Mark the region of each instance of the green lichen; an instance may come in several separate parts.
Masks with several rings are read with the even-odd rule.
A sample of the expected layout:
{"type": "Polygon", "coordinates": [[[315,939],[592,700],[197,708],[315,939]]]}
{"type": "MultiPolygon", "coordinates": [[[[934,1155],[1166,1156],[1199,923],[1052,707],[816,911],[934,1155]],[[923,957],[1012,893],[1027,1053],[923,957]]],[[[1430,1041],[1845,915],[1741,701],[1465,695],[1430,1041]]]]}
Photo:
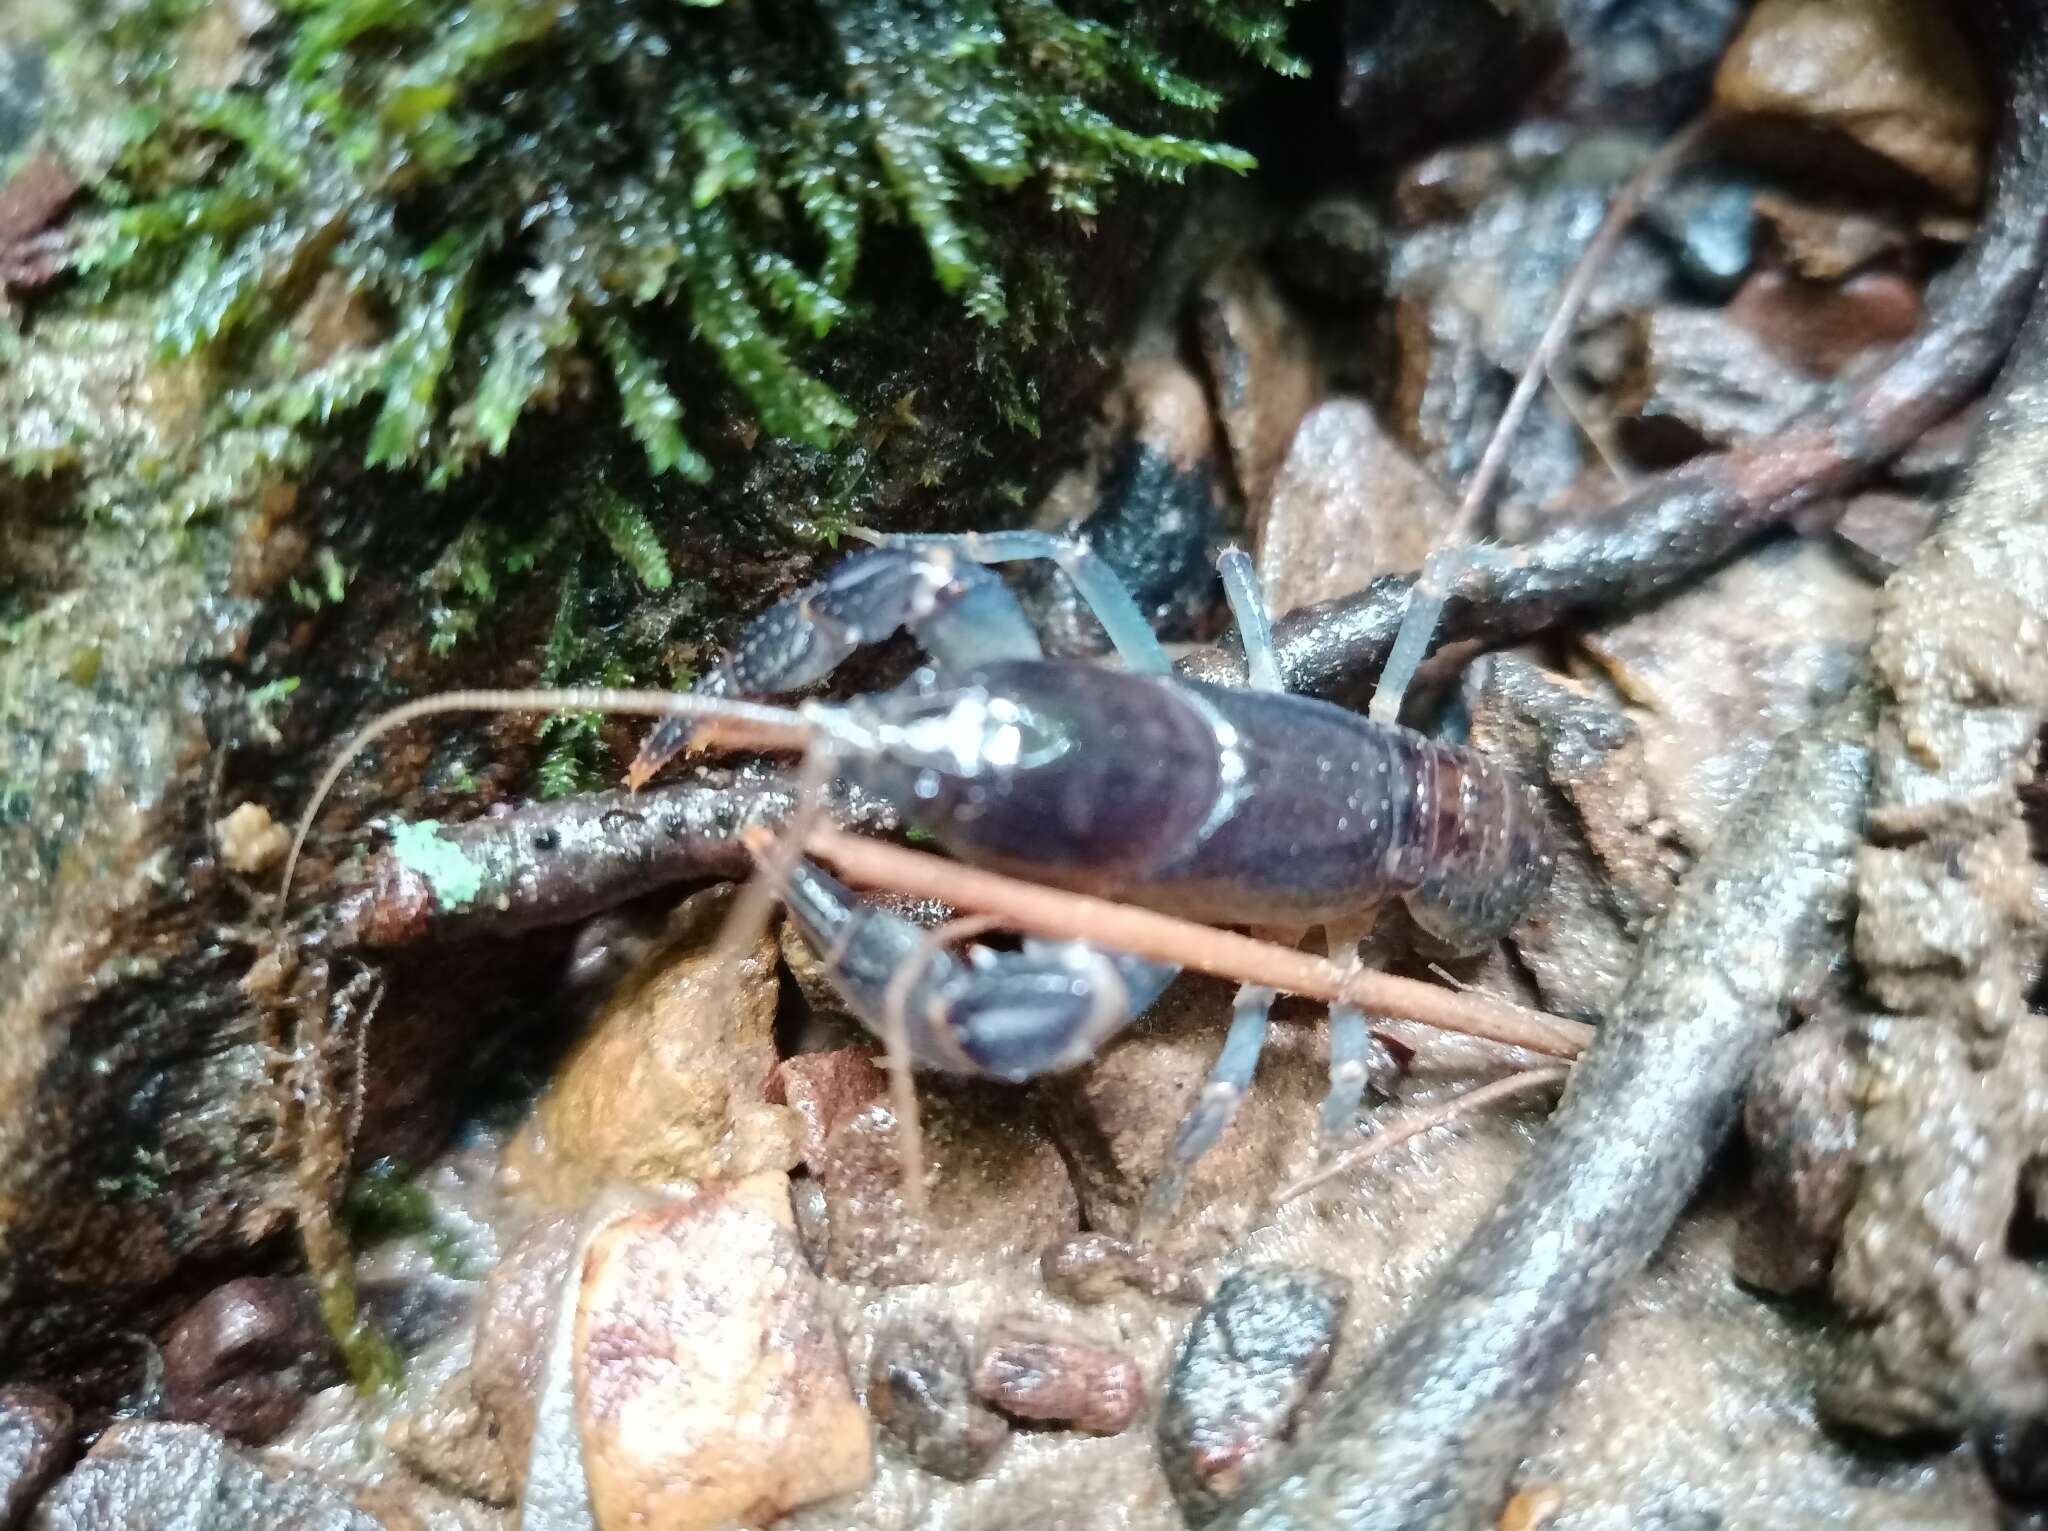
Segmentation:
{"type": "MultiPolygon", "coordinates": [[[[983,323],[1004,324],[1016,304],[988,230],[993,199],[1028,195],[1076,217],[1094,214],[1119,178],[1176,179],[1195,166],[1250,167],[1242,152],[1195,135],[1221,101],[1182,61],[1233,50],[1275,70],[1297,70],[1282,41],[1282,0],[580,0],[287,0],[276,23],[195,65],[196,37],[228,13],[193,0],[104,5],[97,37],[138,99],[76,262],[98,291],[148,293],[160,351],[215,367],[236,424],[287,429],[360,417],[366,461],[451,474],[505,448],[522,416],[599,377],[655,471],[706,480],[712,426],[742,414],[774,438],[830,449],[857,423],[854,406],[805,362],[805,349],[860,311],[855,269],[879,224],[913,230],[937,282],[983,323]]],[[[1034,419],[1027,388],[1004,411],[1021,428],[1034,419]]],[[[646,545],[628,537],[621,551],[646,576],[646,545]]]]}
{"type": "Polygon", "coordinates": [[[433,889],[437,904],[444,911],[458,910],[468,905],[483,890],[484,870],[468,858],[456,844],[442,837],[440,822],[431,818],[397,825],[392,832],[391,851],[400,866],[424,878],[433,889]]]}

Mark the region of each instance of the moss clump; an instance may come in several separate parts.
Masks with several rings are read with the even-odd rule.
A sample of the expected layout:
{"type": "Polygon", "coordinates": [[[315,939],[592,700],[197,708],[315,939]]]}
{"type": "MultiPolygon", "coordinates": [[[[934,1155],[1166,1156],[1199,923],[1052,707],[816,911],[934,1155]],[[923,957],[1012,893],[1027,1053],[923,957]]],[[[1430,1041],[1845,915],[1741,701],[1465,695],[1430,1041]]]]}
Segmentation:
{"type": "Polygon", "coordinates": [[[1191,166],[1249,167],[1238,150],[1159,129],[1200,125],[1220,98],[1175,66],[1207,34],[1275,69],[1296,68],[1280,46],[1281,0],[1095,0],[1108,15],[1038,0],[288,0],[269,32],[207,48],[213,71],[191,63],[201,28],[219,29],[222,9],[191,0],[106,9],[97,35],[141,101],[98,189],[106,203],[76,261],[104,290],[139,287],[151,295],[162,350],[219,364],[236,423],[295,426],[368,406],[367,460],[450,473],[504,448],[522,414],[592,375],[608,377],[620,414],[656,470],[708,477],[701,430],[681,402],[722,380],[769,435],[824,448],[854,423],[850,405],[800,360],[802,349],[855,312],[854,266],[872,225],[913,228],[939,283],[985,323],[1002,323],[1008,303],[985,228],[984,199],[1033,187],[1059,211],[1088,215],[1120,175],[1175,179],[1191,166]],[[302,316],[318,306],[359,312],[350,344],[314,338],[302,316]]]}

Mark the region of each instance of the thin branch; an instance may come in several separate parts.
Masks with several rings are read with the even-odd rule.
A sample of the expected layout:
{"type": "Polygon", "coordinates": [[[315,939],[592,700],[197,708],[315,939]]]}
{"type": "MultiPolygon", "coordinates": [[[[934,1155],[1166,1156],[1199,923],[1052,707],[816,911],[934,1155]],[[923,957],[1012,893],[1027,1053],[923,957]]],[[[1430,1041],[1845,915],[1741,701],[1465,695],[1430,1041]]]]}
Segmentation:
{"type": "Polygon", "coordinates": [[[1280,1190],[1275,1202],[1285,1203],[1383,1153],[1437,1127],[1472,1114],[1489,1105],[1566,1079],[1571,1071],[1566,1067],[1547,1066],[1517,1072],[1482,1086],[1467,1089],[1445,1101],[1411,1113],[1280,1190]]]}
{"type": "Polygon", "coordinates": [[[1144,958],[1320,1000],[1353,1004],[1373,1014],[1405,1019],[1567,1060],[1574,1059],[1593,1038],[1593,1027],[1477,994],[1462,994],[1382,972],[1352,972],[1331,959],[1110,900],[1048,888],[827,827],[814,831],[805,849],[858,884],[941,901],[960,909],[998,914],[1012,927],[1047,938],[1089,941],[1144,958]]]}

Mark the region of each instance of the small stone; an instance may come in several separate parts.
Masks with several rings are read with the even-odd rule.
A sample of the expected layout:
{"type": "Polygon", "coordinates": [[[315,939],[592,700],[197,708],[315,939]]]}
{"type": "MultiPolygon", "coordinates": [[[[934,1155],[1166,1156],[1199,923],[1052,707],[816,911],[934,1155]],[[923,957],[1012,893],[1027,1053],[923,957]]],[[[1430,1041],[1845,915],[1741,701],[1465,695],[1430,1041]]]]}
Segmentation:
{"type": "Polygon", "coordinates": [[[1244,502],[1255,520],[1266,506],[1276,474],[1303,419],[1324,389],[1310,339],[1260,264],[1241,260],[1208,279],[1195,298],[1194,320],[1244,502]]]}
{"type": "Polygon", "coordinates": [[[524,1492],[528,1459],[534,1455],[535,1422],[551,1340],[564,1308],[563,1295],[583,1235],[576,1218],[553,1216],[538,1220],[509,1245],[485,1283],[469,1375],[472,1394],[494,1424],[505,1453],[515,1491],[524,1492]]]}
{"type": "Polygon", "coordinates": [[[1933,530],[1943,508],[1938,501],[1921,496],[1872,491],[1856,495],[1840,508],[1829,531],[1865,574],[1880,581],[1889,577],[1933,530]]]}
{"type": "Polygon", "coordinates": [[[292,1531],[384,1531],[376,1520],[310,1470],[261,1460],[200,1425],[178,1423],[120,1422],[110,1427],[78,1466],[46,1495],[28,1523],[28,1531],[222,1531],[226,1528],[290,1527],[292,1531]]]}
{"type": "MultiPolygon", "coordinates": [[[[1069,484],[1085,511],[1078,520],[1065,518],[1073,533],[1117,573],[1154,630],[1167,640],[1197,636],[1214,601],[1213,543],[1223,524],[1221,481],[1225,474],[1209,397],[1200,377],[1174,357],[1149,355],[1131,362],[1115,401],[1121,423],[1096,476],[1079,474],[1069,484]]],[[[1099,623],[1064,576],[1039,582],[1029,577],[1041,635],[1051,653],[1069,655],[1106,653],[1108,645],[1099,623]]],[[[1056,491],[1049,504],[1063,506],[1065,497],[1056,491]]]]}
{"type": "Polygon", "coordinates": [[[1796,370],[1786,358],[1734,319],[1730,310],[1662,306],[1644,320],[1638,365],[1623,379],[1616,399],[1630,450],[1648,462],[1680,461],[1704,448],[1761,441],[1781,433],[1822,399],[1824,385],[1796,370]]]}
{"type": "Polygon", "coordinates": [[[1744,1130],[1751,1149],[1753,1196],[1734,1249],[1735,1273],[1744,1283],[1783,1295],[1809,1289],[1825,1281],[1856,1191],[1857,1098],[1867,1041],[1862,1024],[1854,1020],[1813,1020],[1775,1041],[1754,1073],[1744,1105],[1744,1130]]]}
{"type": "Polygon", "coordinates": [[[1383,291],[1388,257],[1386,231],[1380,214],[1372,202],[1349,193],[1322,197],[1307,208],[1284,234],[1272,254],[1278,270],[1287,283],[1312,296],[1332,303],[1361,304],[1374,299],[1383,291]]]}
{"type": "Polygon", "coordinates": [[[69,1405],[55,1394],[39,1388],[18,1386],[0,1389],[0,1531],[19,1526],[64,1465],[73,1447],[73,1414],[69,1405]]]}
{"type": "Polygon", "coordinates": [[[980,1474],[1011,1434],[1007,1422],[972,1397],[969,1373],[970,1359],[966,1344],[949,1324],[935,1318],[902,1324],[885,1332],[878,1340],[870,1363],[868,1408],[875,1421],[927,1471],[962,1483],[980,1474]]]}
{"type": "Polygon", "coordinates": [[[1728,316],[1783,358],[1812,377],[1832,377],[1870,351],[1898,343],[1918,331],[1923,313],[1920,289],[1898,273],[1874,270],[1858,274],[1839,284],[1814,283],[1781,271],[1762,271],[1745,284],[1726,310],[1728,316]]]}
{"type": "Polygon", "coordinates": [[[1181,1509],[1191,1525],[1203,1525],[1237,1495],[1279,1444],[1291,1437],[1304,1402],[1326,1374],[1349,1292],[1340,1279],[1315,1271],[1250,1268],[1227,1279],[1193,1322],[1168,1384],[1157,1428],[1162,1466],[1181,1509]]]}
{"type": "Polygon", "coordinates": [[[772,937],[736,960],[718,950],[717,935],[729,900],[720,889],[686,899],[671,918],[672,941],[633,976],[593,1022],[558,1072],[527,1128],[506,1151],[506,1174],[511,1183],[556,1206],[583,1206],[600,1188],[620,1183],[660,1188],[689,1180],[787,1169],[797,1163],[799,1125],[786,1108],[767,1103],[767,1080],[777,1061],[773,1024],[780,992],[772,937]]]}
{"type": "Polygon", "coordinates": [[[1916,242],[1915,230],[1900,219],[1845,200],[1810,200],[1781,190],[1757,194],[1753,207],[1791,273],[1812,282],[1836,283],[1868,266],[1898,261],[1916,242]]]}
{"type": "Polygon", "coordinates": [[[1410,229],[1433,223],[1453,222],[1470,214],[1499,188],[1508,163],[1504,151],[1498,143],[1458,144],[1434,150],[1401,167],[1393,184],[1392,199],[1399,226],[1410,229]]]}
{"type": "Polygon", "coordinates": [[[162,1344],[165,1409],[170,1419],[206,1426],[236,1440],[257,1446],[275,1438],[294,1421],[309,1394],[340,1379],[340,1370],[333,1343],[321,1321],[315,1296],[306,1283],[275,1277],[243,1277],[215,1289],[175,1320],[162,1344]]]}
{"type": "Polygon", "coordinates": [[[1781,162],[1793,153],[1784,129],[1799,125],[1826,137],[1818,152],[1835,151],[1818,166],[1838,173],[1869,167],[1839,150],[1859,151],[1862,161],[1891,167],[1894,177],[1914,177],[1960,207],[1975,206],[1981,190],[1990,110],[1983,74],[1951,8],[1940,0],[1760,0],[1724,56],[1715,81],[1715,109],[1724,118],[1756,123],[1763,152],[1781,162]]]}
{"type": "Polygon", "coordinates": [[[1750,267],[1755,251],[1755,188],[1749,181],[1711,172],[1697,171],[1677,178],[1652,200],[1644,215],[1648,223],[1666,236],[1688,283],[1702,293],[1722,298],[1735,291],[1750,267]]]}
{"type": "Polygon", "coordinates": [[[1205,1297],[1201,1284],[1192,1272],[1161,1259],[1148,1247],[1106,1233],[1084,1233],[1058,1243],[1044,1253],[1040,1270],[1051,1293],[1080,1304],[1097,1304],[1114,1300],[1132,1289],[1164,1300],[1199,1304],[1205,1297]]]}
{"type": "Polygon", "coordinates": [[[242,876],[257,876],[279,863],[289,849],[290,835],[288,830],[274,820],[268,809],[257,803],[244,802],[214,824],[214,831],[223,861],[230,870],[242,876]]]}
{"type": "Polygon", "coordinates": [[[823,1164],[830,1137],[859,1110],[888,1096],[888,1077],[871,1048],[846,1048],[827,1052],[798,1054],[779,1063],[768,1083],[769,1101],[788,1105],[802,1121],[803,1162],[816,1173],[823,1164]]]}
{"type": "Polygon", "coordinates": [[[872,1471],[868,1420],[855,1397],[818,1279],[807,1266],[794,1230],[786,1176],[765,1173],[734,1182],[708,1182],[676,1205],[616,1219],[593,1235],[585,1258],[576,1319],[577,1396],[590,1498],[601,1531],[656,1524],[668,1531],[705,1531],[737,1521],[770,1520],[801,1505],[866,1486],[872,1471]]]}
{"type": "Polygon", "coordinates": [[[1519,1490],[1509,1500],[1496,1524],[1496,1531],[1535,1531],[1554,1520],[1563,1510],[1567,1502],[1565,1491],[1558,1485],[1546,1483],[1519,1490]]]}
{"type": "Polygon", "coordinates": [[[1087,1344],[1027,1320],[1009,1318],[998,1323],[975,1368],[972,1386],[980,1397],[1015,1418],[1067,1426],[1094,1435],[1115,1435],[1125,1430],[1145,1407],[1145,1389],[1135,1361],[1122,1352],[1087,1344]]]}
{"type": "Polygon", "coordinates": [[[509,1505],[517,1498],[512,1467],[497,1422],[477,1401],[470,1376],[466,1371],[447,1380],[421,1410],[396,1417],[386,1428],[385,1440],[390,1449],[429,1481],[491,1505],[509,1505]]]}
{"type": "Polygon", "coordinates": [[[833,1131],[812,1168],[825,1190],[825,1273],[836,1280],[886,1286],[962,1280],[982,1270],[1028,1264],[1052,1243],[1079,1230],[1079,1204],[1066,1166],[1030,1099],[1012,1087],[919,1081],[919,1100],[926,1174],[924,1211],[915,1211],[904,1196],[895,1110],[883,1100],[857,1110],[833,1131]]]}
{"type": "Polygon", "coordinates": [[[1316,406],[1303,418],[1276,476],[1264,515],[1255,518],[1257,567],[1269,609],[1276,616],[1326,599],[1359,591],[1380,575],[1418,569],[1452,510],[1436,482],[1388,435],[1369,406],[1356,399],[1334,399],[1316,406]]]}

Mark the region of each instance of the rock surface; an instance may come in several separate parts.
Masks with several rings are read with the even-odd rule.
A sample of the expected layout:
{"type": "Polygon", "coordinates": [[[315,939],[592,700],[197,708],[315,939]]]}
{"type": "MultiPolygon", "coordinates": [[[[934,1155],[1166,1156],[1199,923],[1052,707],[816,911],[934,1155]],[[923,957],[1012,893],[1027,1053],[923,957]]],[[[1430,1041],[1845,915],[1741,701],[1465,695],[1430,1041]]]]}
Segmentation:
{"type": "Polygon", "coordinates": [[[868,1423],[848,1380],[846,1358],[793,1228],[787,1180],[777,1173],[709,1183],[675,1205],[618,1219],[596,1232],[586,1255],[577,1307],[577,1396],[591,1504],[603,1531],[650,1523],[677,1531],[708,1531],[736,1520],[771,1519],[801,1505],[863,1487],[872,1473],[868,1423]]]}
{"type": "Polygon", "coordinates": [[[902,1445],[920,1467],[945,1478],[963,1482],[979,1474],[1010,1437],[1007,1422],[972,1396],[969,1349],[952,1325],[936,1320],[924,1324],[904,1323],[885,1331],[877,1341],[870,1361],[867,1407],[876,1424],[902,1445]]]}
{"type": "Polygon", "coordinates": [[[1744,1220],[1735,1252],[1735,1274],[1750,1285],[1786,1295],[1824,1283],[1855,1192],[1857,1119],[1856,1096],[1869,1040],[1866,1024],[1851,1020],[1814,1020],[1779,1039],[1756,1068],[1744,1106],[1744,1132],[1751,1149],[1756,1199],[1744,1220]]]}
{"type": "MultiPolygon", "coordinates": [[[[1974,206],[1981,188],[1990,109],[1981,69],[1950,8],[1931,0],[1760,0],[1727,50],[1715,82],[1715,107],[1726,116],[1766,118],[1812,126],[1919,181],[1959,206],[1974,206]]],[[[1836,170],[1859,163],[1838,155],[1830,163],[1836,170]]]]}
{"type": "Polygon", "coordinates": [[[729,900],[715,891],[687,899],[670,918],[671,941],[619,988],[558,1070],[526,1133],[508,1151],[507,1173],[521,1189],[556,1205],[579,1206],[606,1184],[625,1183],[655,1188],[693,1179],[786,1170],[798,1160],[798,1124],[784,1108],[767,1103],[768,1081],[777,1061],[773,1024],[779,996],[775,941],[767,934],[735,962],[719,949],[718,932],[729,900]]]}
{"type": "Polygon", "coordinates": [[[1291,1438],[1302,1407],[1328,1370],[1348,1295],[1346,1283],[1321,1273],[1251,1267],[1227,1279],[1194,1320],[1167,1385],[1157,1430],[1164,1471],[1191,1526],[1203,1524],[1240,1492],[1279,1443],[1291,1438]]]}
{"type": "Polygon", "coordinates": [[[311,1472],[266,1464],[198,1425],[127,1422],[110,1427],[78,1467],[49,1492],[29,1522],[29,1531],[222,1531],[229,1527],[291,1527],[295,1531],[384,1531],[379,1522],[311,1472]]]}
{"type": "Polygon", "coordinates": [[[23,1523],[46,1489],[63,1468],[72,1449],[73,1410],[55,1394],[31,1387],[0,1388],[0,1531],[11,1531],[23,1523]]]}

